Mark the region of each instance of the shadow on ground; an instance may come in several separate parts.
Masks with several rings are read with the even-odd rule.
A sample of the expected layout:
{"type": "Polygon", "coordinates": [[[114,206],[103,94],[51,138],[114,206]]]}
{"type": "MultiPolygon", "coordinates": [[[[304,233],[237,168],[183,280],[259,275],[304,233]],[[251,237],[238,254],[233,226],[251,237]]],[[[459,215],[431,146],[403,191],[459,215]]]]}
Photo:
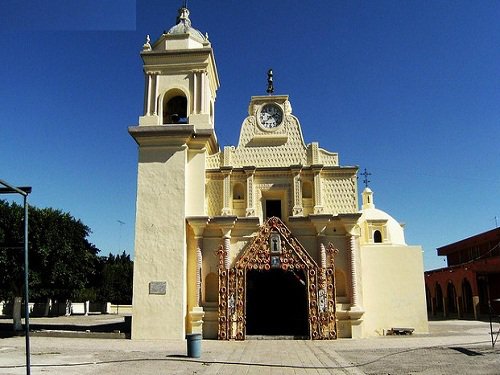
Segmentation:
{"type": "MultiPolygon", "coordinates": [[[[30,322],[30,332],[34,335],[40,335],[47,336],[51,333],[58,336],[65,336],[64,333],[68,333],[68,336],[72,336],[71,333],[77,334],[90,333],[119,335],[116,337],[130,338],[131,326],[131,319],[128,317],[124,317],[123,321],[117,322],[116,321],[108,322],[104,321],[100,322],[93,321],[86,325],[84,322],[74,323],[69,323],[65,324],[60,322],[57,317],[54,317],[54,323],[50,322],[50,318],[42,323],[34,322],[30,322]]],[[[4,338],[17,336],[21,336],[25,335],[24,326],[22,331],[14,331],[12,322],[4,321],[0,323],[0,338],[4,338]]]]}

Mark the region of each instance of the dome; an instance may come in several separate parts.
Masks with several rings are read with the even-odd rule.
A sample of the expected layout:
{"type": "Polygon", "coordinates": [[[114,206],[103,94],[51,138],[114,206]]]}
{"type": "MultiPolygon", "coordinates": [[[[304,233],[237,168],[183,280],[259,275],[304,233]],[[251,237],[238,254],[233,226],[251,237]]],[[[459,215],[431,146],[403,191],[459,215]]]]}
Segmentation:
{"type": "Polygon", "coordinates": [[[406,245],[403,226],[391,216],[382,210],[375,208],[373,200],[373,192],[368,187],[362,192],[363,203],[362,208],[359,212],[362,214],[357,223],[361,230],[361,237],[360,239],[363,244],[374,244],[378,243],[389,244],[406,245]]]}
{"type": "Polygon", "coordinates": [[[179,8],[178,15],[176,21],[176,25],[170,28],[167,34],[175,35],[184,34],[188,34],[196,39],[198,39],[202,42],[206,39],[201,32],[191,26],[191,21],[189,18],[190,11],[185,7],[179,8]]]}

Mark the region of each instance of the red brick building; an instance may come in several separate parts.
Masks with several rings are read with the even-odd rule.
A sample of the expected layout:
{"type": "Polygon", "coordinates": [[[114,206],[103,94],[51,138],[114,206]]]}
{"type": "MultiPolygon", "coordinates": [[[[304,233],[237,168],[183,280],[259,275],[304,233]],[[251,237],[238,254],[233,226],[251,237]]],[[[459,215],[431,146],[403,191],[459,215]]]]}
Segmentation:
{"type": "Polygon", "coordinates": [[[447,267],[425,272],[425,278],[427,305],[430,316],[441,317],[472,318],[477,319],[481,316],[489,313],[488,307],[490,302],[495,313],[500,315],[500,227],[436,249],[439,256],[447,256],[447,267]]]}

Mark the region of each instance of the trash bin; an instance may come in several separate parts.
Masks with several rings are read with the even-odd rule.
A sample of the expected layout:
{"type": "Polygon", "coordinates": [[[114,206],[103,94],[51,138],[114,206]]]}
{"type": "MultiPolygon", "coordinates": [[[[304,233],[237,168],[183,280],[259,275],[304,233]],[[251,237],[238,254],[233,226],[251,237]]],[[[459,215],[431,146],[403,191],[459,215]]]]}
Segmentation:
{"type": "Polygon", "coordinates": [[[199,333],[192,333],[186,335],[187,345],[187,356],[191,358],[199,358],[201,355],[201,347],[202,335],[199,333]]]}

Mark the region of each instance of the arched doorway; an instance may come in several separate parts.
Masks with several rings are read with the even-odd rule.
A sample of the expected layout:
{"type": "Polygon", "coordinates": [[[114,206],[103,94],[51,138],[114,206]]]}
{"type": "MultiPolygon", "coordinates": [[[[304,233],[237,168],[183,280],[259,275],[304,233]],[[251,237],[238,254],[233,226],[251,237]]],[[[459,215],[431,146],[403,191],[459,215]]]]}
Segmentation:
{"type": "Polygon", "coordinates": [[[272,217],[260,228],[258,233],[239,256],[231,268],[227,248],[222,245],[218,248],[219,264],[218,338],[222,340],[244,340],[247,334],[279,335],[311,338],[315,340],[322,339],[337,339],[335,291],[335,276],[334,256],[338,251],[331,242],[322,248],[321,255],[323,267],[319,266],[291,233],[284,223],[278,217],[272,217]]]}
{"type": "Polygon", "coordinates": [[[473,301],[472,290],[471,286],[469,282],[465,277],[462,283],[462,292],[464,309],[464,313],[468,314],[472,314],[474,313],[473,308],[473,301]]]}
{"type": "Polygon", "coordinates": [[[450,281],[449,280],[447,287],[447,312],[450,314],[456,314],[458,311],[456,301],[456,292],[454,284],[450,281]]]}
{"type": "Polygon", "coordinates": [[[436,283],[435,290],[435,311],[436,313],[441,312],[439,313],[444,313],[443,299],[443,295],[442,290],[440,284],[436,283]]]}
{"type": "Polygon", "coordinates": [[[272,269],[268,271],[251,270],[247,272],[246,317],[246,335],[292,336],[296,338],[305,338],[309,336],[308,325],[307,291],[305,285],[305,277],[302,271],[292,272],[279,269],[272,269]]]}

